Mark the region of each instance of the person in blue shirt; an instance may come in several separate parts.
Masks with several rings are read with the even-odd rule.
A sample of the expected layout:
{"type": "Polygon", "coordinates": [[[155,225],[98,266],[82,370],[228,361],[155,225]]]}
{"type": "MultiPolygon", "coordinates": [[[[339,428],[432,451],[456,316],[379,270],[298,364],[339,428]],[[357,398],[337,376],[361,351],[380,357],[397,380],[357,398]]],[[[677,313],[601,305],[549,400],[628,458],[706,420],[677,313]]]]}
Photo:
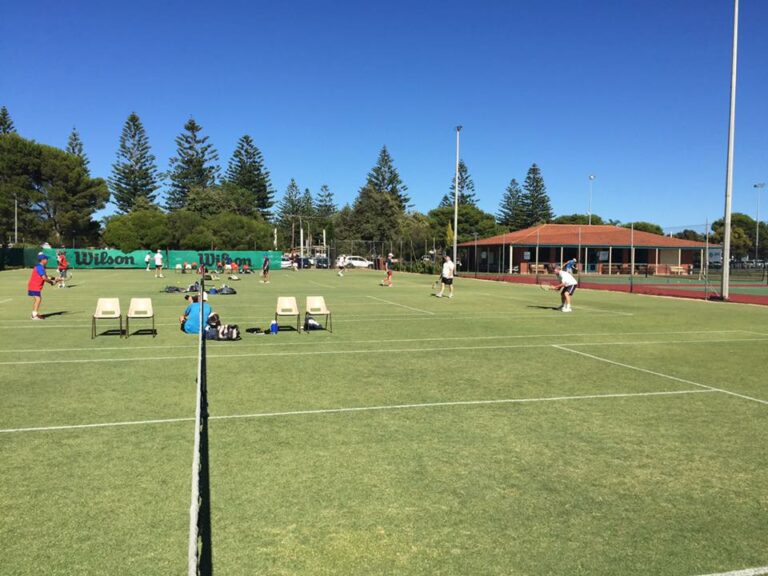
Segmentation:
{"type": "MultiPolygon", "coordinates": [[[[200,308],[201,304],[198,300],[198,296],[193,296],[190,303],[185,310],[183,314],[180,318],[181,330],[188,334],[198,334],[200,331],[200,308]]],[[[212,313],[212,308],[207,302],[208,298],[207,294],[203,292],[203,320],[205,324],[212,313]]]]}
{"type": "Polygon", "coordinates": [[[576,266],[577,262],[577,258],[573,258],[565,262],[562,269],[571,274],[575,271],[576,266]]]}

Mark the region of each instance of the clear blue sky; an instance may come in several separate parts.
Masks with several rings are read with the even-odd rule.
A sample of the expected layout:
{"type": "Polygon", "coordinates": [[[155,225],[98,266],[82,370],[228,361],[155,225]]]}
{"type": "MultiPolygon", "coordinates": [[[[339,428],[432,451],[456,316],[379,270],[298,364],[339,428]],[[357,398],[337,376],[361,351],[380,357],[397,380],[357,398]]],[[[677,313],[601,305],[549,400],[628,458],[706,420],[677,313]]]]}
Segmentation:
{"type": "MultiPolygon", "coordinates": [[[[160,168],[165,170],[185,121],[193,115],[218,150],[224,168],[240,135],[250,134],[262,151],[279,199],[291,178],[314,193],[327,183],[340,203],[352,202],[383,145],[387,146],[418,210],[428,212],[450,188],[455,162],[455,125],[462,124],[461,154],[475,183],[480,207],[494,213],[511,177],[522,181],[532,162],[540,165],[556,215],[588,211],[588,175],[594,172],[593,213],[623,221],[648,220],[666,227],[698,224],[723,216],[733,8],[732,0],[554,0],[362,2],[339,1],[245,2],[142,1],[123,2],[8,0],[0,18],[0,105],[7,105],[19,133],[40,142],[64,147],[73,125],[80,131],[94,176],[108,177],[122,126],[131,110],[141,115],[160,168]]],[[[755,214],[755,183],[768,180],[768,1],[741,0],[734,199],[734,210],[755,214]]],[[[761,204],[768,216],[768,188],[761,204]]]]}

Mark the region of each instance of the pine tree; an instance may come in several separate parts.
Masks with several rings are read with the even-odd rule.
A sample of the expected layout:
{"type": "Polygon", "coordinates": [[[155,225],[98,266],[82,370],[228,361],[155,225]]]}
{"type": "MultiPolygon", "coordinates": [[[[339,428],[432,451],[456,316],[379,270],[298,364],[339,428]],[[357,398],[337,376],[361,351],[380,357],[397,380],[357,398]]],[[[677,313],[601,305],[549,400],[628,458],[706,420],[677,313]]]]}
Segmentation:
{"type": "Polygon", "coordinates": [[[525,192],[522,197],[523,212],[525,217],[525,227],[529,227],[537,224],[550,222],[553,218],[553,214],[549,199],[541,172],[539,167],[535,163],[529,168],[523,188],[525,192]]]}
{"type": "Polygon", "coordinates": [[[410,201],[410,197],[406,193],[407,187],[402,181],[393,163],[393,160],[385,146],[383,146],[378,157],[377,163],[367,176],[366,186],[371,188],[379,192],[391,194],[393,198],[395,198],[402,211],[406,210],[410,201]]]}
{"type": "Polygon", "coordinates": [[[0,109],[0,134],[5,134],[16,133],[15,127],[8,111],[6,107],[2,106],[0,109]]]}
{"type": "Polygon", "coordinates": [[[498,224],[510,231],[514,231],[522,229],[526,227],[526,223],[522,200],[523,192],[517,180],[513,178],[506,189],[500,204],[497,219],[498,224]]]}
{"type": "Polygon", "coordinates": [[[216,163],[219,159],[218,154],[211,144],[207,144],[209,136],[201,137],[202,127],[191,117],[184,126],[185,131],[176,138],[177,150],[177,156],[170,159],[171,170],[169,175],[171,183],[167,196],[166,203],[168,210],[176,210],[184,207],[188,193],[193,186],[207,188],[215,185],[219,171],[219,167],[216,163]]]}
{"type": "Polygon", "coordinates": [[[66,148],[66,152],[78,157],[81,161],[86,172],[90,174],[89,169],[89,160],[84,151],[84,146],[79,134],[74,126],[69,136],[66,148]]]}
{"type": "Polygon", "coordinates": [[[294,220],[302,212],[302,195],[299,187],[295,180],[291,179],[282,199],[278,204],[277,215],[277,223],[285,244],[289,244],[293,248],[295,231],[294,220]]]}
{"type": "Polygon", "coordinates": [[[159,187],[159,179],[155,156],[151,154],[149,141],[141,121],[136,113],[131,113],[123,126],[116,162],[112,166],[112,175],[108,180],[112,194],[112,200],[117,206],[119,212],[128,213],[136,207],[154,203],[159,187]]]}
{"type": "Polygon", "coordinates": [[[237,146],[229,163],[226,174],[226,180],[240,188],[247,190],[253,196],[255,204],[265,220],[271,217],[270,210],[274,204],[274,191],[270,178],[270,173],[266,170],[261,152],[254,144],[252,138],[248,135],[244,135],[238,141],[237,146]]]}
{"type": "Polygon", "coordinates": [[[317,197],[315,203],[315,215],[321,220],[329,220],[337,213],[338,209],[335,203],[333,194],[327,185],[323,184],[317,197]]]}
{"type": "MultiPolygon", "coordinates": [[[[459,188],[458,202],[460,206],[469,205],[476,206],[477,201],[475,191],[474,183],[463,160],[459,161],[459,175],[458,180],[459,188]]],[[[444,195],[438,207],[453,206],[455,201],[456,178],[454,174],[450,188],[450,193],[444,195]]]]}

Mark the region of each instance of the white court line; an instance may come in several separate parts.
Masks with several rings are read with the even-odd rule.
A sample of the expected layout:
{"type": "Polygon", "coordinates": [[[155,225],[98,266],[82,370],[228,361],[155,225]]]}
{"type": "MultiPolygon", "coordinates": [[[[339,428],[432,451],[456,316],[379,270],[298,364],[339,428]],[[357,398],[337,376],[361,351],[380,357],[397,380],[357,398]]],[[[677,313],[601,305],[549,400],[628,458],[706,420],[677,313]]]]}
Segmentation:
{"type": "MultiPolygon", "coordinates": [[[[668,345],[725,343],[740,342],[766,342],[768,338],[746,338],[742,339],[710,340],[680,341],[676,340],[666,341],[619,342],[612,341],[606,342],[570,343],[562,345],[548,343],[482,346],[464,346],[420,348],[384,349],[368,348],[364,349],[344,350],[299,351],[255,353],[207,354],[207,359],[220,359],[266,357],[365,354],[396,353],[416,353],[446,351],[503,350],[541,348],[568,346],[591,346],[644,345],[668,345]]],[[[191,356],[171,356],[86,359],[64,359],[17,361],[0,362],[0,366],[43,364],[77,364],[119,362],[140,362],[196,359],[197,355],[191,356]]],[[[562,348],[571,352],[588,356],[588,354],[562,348]]],[[[688,381],[677,379],[683,382],[688,381]]],[[[673,379],[677,378],[666,376],[673,379]]]]}
{"type": "Polygon", "coordinates": [[[553,347],[558,349],[587,357],[596,360],[618,366],[665,378],[683,383],[694,385],[706,389],[719,392],[759,403],[768,405],[768,401],[740,394],[727,390],[706,385],[669,375],[626,364],[618,362],[576,350],[572,350],[564,346],[554,344],[553,347]]]}
{"type": "Polygon", "coordinates": [[[768,566],[762,566],[764,567],[759,567],[740,570],[718,573],[703,575],[701,576],[759,576],[768,574],[768,566]]]}
{"type": "Polygon", "coordinates": [[[396,306],[422,313],[431,315],[435,315],[435,313],[430,311],[423,310],[387,300],[373,296],[367,295],[366,298],[375,300],[396,306]]]}
{"type": "Polygon", "coordinates": [[[325,284],[311,280],[310,279],[309,283],[314,284],[319,286],[324,287],[335,289],[338,287],[336,286],[325,284]]]}
{"type": "MultiPolygon", "coordinates": [[[[527,398],[489,400],[457,401],[407,404],[304,410],[263,413],[239,414],[220,416],[209,416],[209,420],[220,420],[249,419],[287,416],[331,414],[440,407],[492,405],[579,400],[665,396],[714,392],[713,390],[697,390],[690,390],[631,393],[622,393],[570,396],[527,398]]],[[[102,423],[7,429],[0,429],[0,433],[10,433],[67,430],[173,423],[195,421],[194,417],[183,418],[163,419],[102,423]]]]}
{"type": "Polygon", "coordinates": [[[4,304],[5,303],[10,302],[14,299],[11,298],[7,298],[9,299],[0,300],[0,304],[4,304]]]}
{"type": "MultiPolygon", "coordinates": [[[[561,338],[590,337],[604,336],[615,337],[633,337],[655,335],[667,336],[672,335],[711,334],[746,333],[753,333],[745,330],[694,330],[692,331],[663,331],[610,333],[559,333],[488,336],[433,337],[419,338],[385,339],[361,340],[328,339],[312,342],[317,345],[340,344],[354,343],[355,344],[370,343],[374,344],[414,342],[448,341],[522,339],[556,337],[561,338]]],[[[17,349],[0,349],[0,353],[46,353],[82,351],[86,352],[117,351],[128,351],[150,349],[197,349],[197,345],[191,345],[137,346],[127,347],[123,346],[94,348],[90,347],[81,348],[17,349]]],[[[278,342],[259,340],[250,340],[254,347],[271,346],[286,346],[295,347],[295,342],[278,342]]]]}

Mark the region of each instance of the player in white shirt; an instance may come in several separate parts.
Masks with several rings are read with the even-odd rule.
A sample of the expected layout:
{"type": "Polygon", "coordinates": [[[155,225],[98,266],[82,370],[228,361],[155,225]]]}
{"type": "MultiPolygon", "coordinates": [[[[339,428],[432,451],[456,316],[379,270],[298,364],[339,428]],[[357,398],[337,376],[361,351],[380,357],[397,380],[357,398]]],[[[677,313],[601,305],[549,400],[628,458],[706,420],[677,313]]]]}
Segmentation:
{"type": "Polygon", "coordinates": [[[162,273],[163,265],[163,256],[162,251],[158,249],[154,256],[155,272],[155,278],[162,278],[164,277],[162,273]]]}
{"type": "Polygon", "coordinates": [[[445,286],[449,286],[449,293],[448,298],[453,298],[453,284],[455,267],[449,255],[444,255],[444,263],[442,267],[441,279],[441,287],[440,292],[435,295],[439,298],[443,297],[445,286]]]}
{"type": "Polygon", "coordinates": [[[572,297],[576,289],[578,282],[571,273],[564,270],[557,264],[554,269],[554,273],[560,282],[552,287],[561,291],[561,308],[562,312],[572,312],[571,303],[572,297]]]}

